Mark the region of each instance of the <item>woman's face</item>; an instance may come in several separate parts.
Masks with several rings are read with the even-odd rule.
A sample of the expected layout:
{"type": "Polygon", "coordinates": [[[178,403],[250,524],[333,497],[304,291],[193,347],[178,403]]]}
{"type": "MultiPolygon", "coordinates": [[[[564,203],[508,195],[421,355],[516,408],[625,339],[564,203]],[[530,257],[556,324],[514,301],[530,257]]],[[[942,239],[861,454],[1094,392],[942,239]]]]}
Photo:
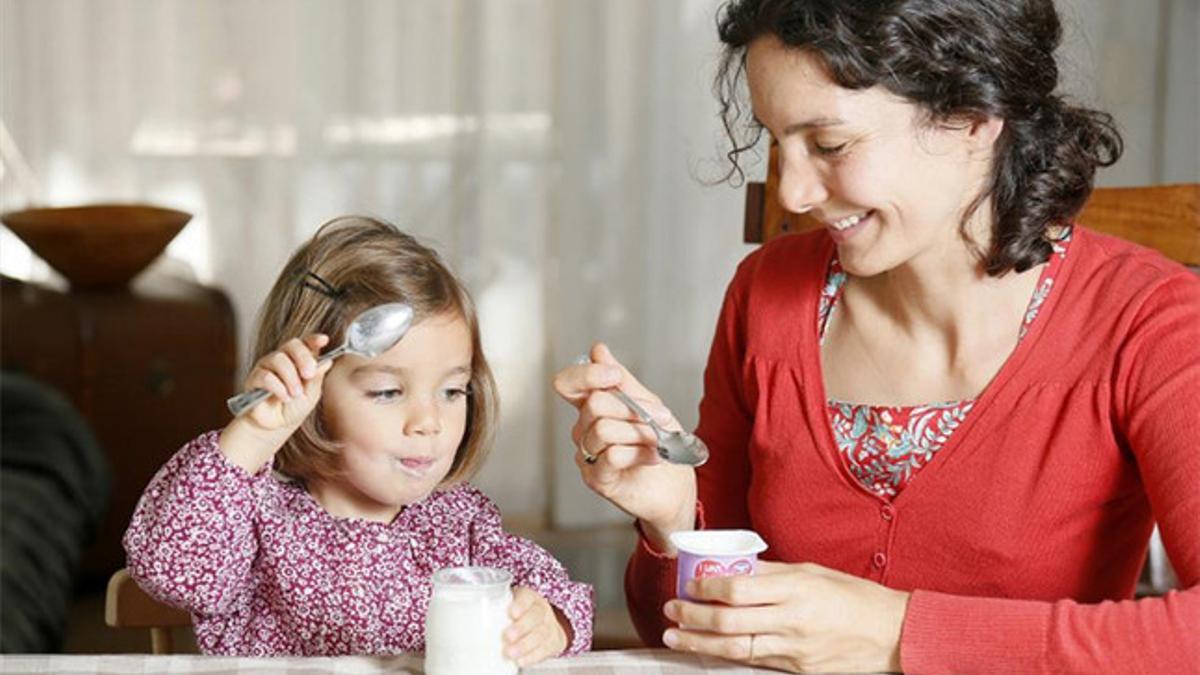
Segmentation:
{"type": "MultiPolygon", "coordinates": [[[[836,243],[841,264],[854,276],[875,276],[926,256],[944,256],[964,249],[957,230],[962,214],[984,185],[990,169],[991,146],[1001,127],[997,120],[953,128],[926,126],[917,107],[878,87],[860,91],[841,88],[827,74],[818,56],[783,45],[775,36],[763,36],[750,44],[747,56],[747,73],[754,115],[778,144],[780,177],[779,200],[788,211],[808,211],[823,223],[836,243]]],[[[976,213],[987,214],[986,205],[976,213]]]]}
{"type": "Polygon", "coordinates": [[[351,355],[340,358],[324,381],[322,401],[324,420],[332,437],[343,445],[341,458],[344,477],[328,486],[341,504],[347,504],[364,516],[392,513],[427,496],[447,475],[466,431],[468,404],[467,388],[470,380],[473,350],[470,331],[463,319],[454,312],[424,319],[412,327],[396,346],[373,360],[351,355]]]}

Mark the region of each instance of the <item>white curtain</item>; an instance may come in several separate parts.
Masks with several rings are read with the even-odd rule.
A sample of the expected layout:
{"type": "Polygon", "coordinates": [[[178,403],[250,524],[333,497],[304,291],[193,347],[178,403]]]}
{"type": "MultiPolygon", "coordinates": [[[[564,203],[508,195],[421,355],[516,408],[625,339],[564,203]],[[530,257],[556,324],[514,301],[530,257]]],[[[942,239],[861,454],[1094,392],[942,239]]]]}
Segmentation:
{"type": "MultiPolygon", "coordinates": [[[[719,0],[344,0],[0,0],[0,115],[31,167],[36,193],[24,189],[8,160],[1,207],[21,208],[33,198],[54,205],[100,200],[141,200],[189,210],[196,218],[168,250],[203,282],[221,285],[234,299],[243,350],[258,304],[288,254],[328,217],[353,211],[384,216],[436,245],[466,280],[480,304],[486,348],[498,375],[505,408],[499,446],[478,481],[513,522],[569,529],[619,522],[624,518],[582,487],[570,458],[569,411],[550,392],[550,375],[601,338],[689,424],[694,424],[703,364],[724,286],[747,247],[741,243],[742,190],[701,184],[719,173],[719,128],[709,86],[718,50],[713,19],[719,0]]],[[[1067,80],[1080,97],[1115,110],[1130,139],[1129,157],[1101,181],[1128,184],[1198,179],[1196,0],[1072,0],[1063,4],[1068,19],[1067,80]]],[[[0,241],[0,265],[7,274],[54,281],[48,270],[5,230],[0,241]]]]}
{"type": "Polygon", "coordinates": [[[1063,47],[1060,53],[1061,75],[1067,90],[1082,101],[1109,111],[1116,119],[1126,142],[1126,153],[1118,164],[1098,174],[1097,183],[1106,186],[1200,182],[1200,40],[1200,0],[1057,0],[1065,25],[1063,47]]]}
{"type": "MultiPolygon", "coordinates": [[[[716,51],[713,24],[716,1],[427,0],[410,2],[75,0],[3,0],[0,34],[3,63],[2,117],[38,181],[40,202],[57,205],[93,200],[142,200],[189,210],[196,217],[169,249],[170,256],[188,263],[200,280],[224,287],[236,307],[243,355],[256,310],[286,256],[325,219],[348,211],[384,216],[435,245],[466,280],[480,306],[485,346],[499,380],[504,412],[498,447],[478,481],[514,523],[576,527],[620,520],[582,486],[573,468],[567,407],[550,392],[550,374],[602,338],[693,424],[701,370],[724,285],[741,255],[741,190],[704,187],[695,177],[714,175],[718,126],[707,86],[716,51]]],[[[45,279],[50,273],[5,231],[3,265],[8,274],[45,279]]],[[[31,198],[10,175],[5,181],[4,209],[20,208],[31,198]]]]}

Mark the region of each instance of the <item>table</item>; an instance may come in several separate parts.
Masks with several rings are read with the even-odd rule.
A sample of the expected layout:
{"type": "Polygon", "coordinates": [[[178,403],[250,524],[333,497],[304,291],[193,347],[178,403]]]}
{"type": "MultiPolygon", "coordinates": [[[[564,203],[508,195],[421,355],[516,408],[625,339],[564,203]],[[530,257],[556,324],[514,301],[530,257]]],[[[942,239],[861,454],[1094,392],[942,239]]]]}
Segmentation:
{"type": "MultiPolygon", "coordinates": [[[[56,655],[0,655],[0,673],[15,673],[77,675],[129,675],[143,673],[168,673],[184,675],[265,674],[272,673],[360,675],[395,674],[421,675],[423,658],[420,654],[388,657],[246,658],[190,655],[155,656],[149,655],[56,655]]],[[[592,652],[575,657],[548,660],[521,672],[532,675],[687,675],[699,673],[719,673],[725,675],[748,675],[752,673],[774,673],[778,671],[743,666],[716,658],[662,650],[641,649],[592,652]]]]}

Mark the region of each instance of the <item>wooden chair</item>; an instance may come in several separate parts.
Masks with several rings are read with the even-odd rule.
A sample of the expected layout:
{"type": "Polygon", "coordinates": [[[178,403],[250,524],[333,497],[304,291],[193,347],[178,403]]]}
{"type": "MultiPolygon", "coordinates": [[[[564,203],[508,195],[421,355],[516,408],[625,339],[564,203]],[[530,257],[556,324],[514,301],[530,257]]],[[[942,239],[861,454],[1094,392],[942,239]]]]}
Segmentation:
{"type": "MultiPolygon", "coordinates": [[[[1075,221],[1090,229],[1110,234],[1159,251],[1165,256],[1200,272],[1200,183],[1159,186],[1103,188],[1095,190],[1075,221]]],[[[777,198],[779,175],[776,147],[771,146],[767,182],[749,182],[747,186],[743,238],[746,243],[762,243],[782,234],[805,231],[823,226],[813,216],[785,211],[777,198]]],[[[1156,529],[1152,537],[1145,568],[1138,586],[1138,595],[1159,595],[1175,586],[1175,579],[1156,529]]]]}
{"type": "Polygon", "coordinates": [[[161,603],[142,590],[131,577],[126,569],[122,568],[111,576],[107,589],[105,619],[107,625],[116,628],[146,628],[150,630],[152,654],[170,654],[174,652],[173,627],[192,625],[191,616],[183,610],[161,603]]]}
{"type": "MultiPolygon", "coordinates": [[[[1104,188],[1096,189],[1076,221],[1087,228],[1116,236],[1159,251],[1169,258],[1191,267],[1200,266],[1200,183],[1159,186],[1104,188]]],[[[745,243],[761,243],[781,234],[809,230],[822,225],[811,216],[785,212],[777,198],[779,176],[776,150],[772,146],[766,183],[748,182],[745,207],[744,238],[745,243]]]]}

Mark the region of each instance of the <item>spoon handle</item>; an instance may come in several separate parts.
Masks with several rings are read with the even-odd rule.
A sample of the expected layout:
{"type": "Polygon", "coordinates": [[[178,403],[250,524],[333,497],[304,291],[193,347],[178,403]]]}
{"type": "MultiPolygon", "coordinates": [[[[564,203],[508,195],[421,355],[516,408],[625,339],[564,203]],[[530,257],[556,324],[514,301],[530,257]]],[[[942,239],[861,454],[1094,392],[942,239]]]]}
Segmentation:
{"type": "Polygon", "coordinates": [[[323,364],[325,362],[336,358],[342,355],[348,351],[348,347],[345,342],[337,347],[318,356],[316,360],[317,365],[323,364]]]}
{"type": "Polygon", "coordinates": [[[257,388],[252,390],[241,393],[227,399],[226,403],[229,410],[235,417],[240,416],[271,395],[267,389],[257,388]]]}
{"type": "MultiPolygon", "coordinates": [[[[633,412],[637,415],[642,422],[650,426],[658,436],[662,436],[664,432],[646,411],[630,397],[617,387],[613,387],[606,390],[615,396],[633,412]]],[[[592,363],[590,356],[585,354],[576,358],[574,362],[577,365],[587,365],[592,363]]]]}
{"type": "Polygon", "coordinates": [[[657,435],[661,436],[664,432],[649,414],[637,403],[630,397],[617,387],[606,390],[615,396],[633,412],[637,415],[642,422],[648,425],[654,430],[657,435]]]}
{"type": "MultiPolygon", "coordinates": [[[[271,395],[269,391],[261,388],[257,388],[241,393],[227,399],[227,407],[234,416],[240,416],[271,395]]],[[[316,360],[318,366],[325,362],[336,358],[347,352],[347,346],[343,344],[320,355],[316,360]]]]}

